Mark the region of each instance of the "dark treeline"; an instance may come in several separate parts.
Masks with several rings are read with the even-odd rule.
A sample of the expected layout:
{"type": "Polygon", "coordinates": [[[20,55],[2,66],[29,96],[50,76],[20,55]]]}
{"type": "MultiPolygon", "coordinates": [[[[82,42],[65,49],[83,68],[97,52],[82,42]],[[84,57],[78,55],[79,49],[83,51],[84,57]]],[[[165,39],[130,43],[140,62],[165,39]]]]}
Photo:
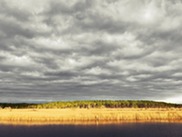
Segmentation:
{"type": "Polygon", "coordinates": [[[31,108],[31,106],[37,105],[39,104],[34,104],[20,103],[0,103],[0,108],[20,108],[18,109],[23,108],[31,108]]]}
{"type": "Polygon", "coordinates": [[[95,100],[91,101],[68,101],[62,102],[64,101],[58,102],[54,102],[38,104],[28,104],[24,103],[14,104],[4,103],[0,103],[0,108],[35,108],[39,109],[44,108],[44,109],[51,108],[167,108],[171,107],[178,108],[182,108],[182,104],[174,104],[162,102],[147,101],[143,101],[125,100],[126,101],[120,100],[115,101],[107,100],[95,100]]]}

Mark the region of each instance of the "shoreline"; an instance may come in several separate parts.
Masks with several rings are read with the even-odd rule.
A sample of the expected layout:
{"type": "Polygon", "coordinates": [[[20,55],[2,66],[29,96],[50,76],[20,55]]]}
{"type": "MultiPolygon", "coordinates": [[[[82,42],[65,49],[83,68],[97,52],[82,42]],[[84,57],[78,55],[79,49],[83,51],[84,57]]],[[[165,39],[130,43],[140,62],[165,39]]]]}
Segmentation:
{"type": "Polygon", "coordinates": [[[9,124],[13,123],[25,125],[23,124],[31,124],[31,123],[36,125],[51,124],[102,124],[134,122],[182,122],[182,109],[180,108],[92,108],[88,109],[72,108],[69,108],[65,109],[0,109],[0,124],[6,123],[9,124]]]}
{"type": "Polygon", "coordinates": [[[157,121],[159,120],[155,121],[154,120],[150,121],[105,121],[107,122],[101,121],[91,121],[87,122],[83,121],[69,122],[47,122],[49,121],[45,122],[41,121],[42,122],[34,121],[29,122],[31,121],[3,121],[5,122],[0,121],[0,125],[4,125],[21,126],[39,126],[56,125],[67,125],[84,126],[101,125],[116,125],[129,124],[138,123],[136,124],[141,123],[139,124],[146,123],[144,124],[149,123],[175,123],[182,124],[182,121],[157,121]]]}

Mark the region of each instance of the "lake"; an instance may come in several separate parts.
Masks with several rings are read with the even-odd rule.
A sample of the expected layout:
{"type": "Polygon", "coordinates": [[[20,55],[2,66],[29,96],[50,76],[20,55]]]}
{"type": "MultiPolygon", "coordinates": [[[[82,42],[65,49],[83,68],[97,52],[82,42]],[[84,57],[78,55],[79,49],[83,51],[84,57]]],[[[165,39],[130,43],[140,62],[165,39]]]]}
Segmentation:
{"type": "Polygon", "coordinates": [[[27,126],[19,125],[6,125],[0,124],[0,137],[182,137],[182,123],[127,123],[121,124],[111,124],[105,125],[107,124],[101,125],[96,125],[98,124],[92,125],[40,125],[27,126]]]}

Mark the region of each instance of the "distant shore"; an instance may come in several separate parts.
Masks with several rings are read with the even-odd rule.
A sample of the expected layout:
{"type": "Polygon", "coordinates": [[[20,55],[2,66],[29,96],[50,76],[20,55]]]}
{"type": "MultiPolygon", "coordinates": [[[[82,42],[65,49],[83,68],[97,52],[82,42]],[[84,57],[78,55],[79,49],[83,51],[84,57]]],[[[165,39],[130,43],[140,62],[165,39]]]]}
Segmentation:
{"type": "Polygon", "coordinates": [[[169,122],[182,122],[182,108],[92,108],[88,109],[84,108],[77,108],[55,109],[12,109],[6,108],[8,109],[0,109],[0,123],[41,123],[39,124],[48,123],[70,123],[74,124],[75,123],[92,123],[99,122],[103,123],[128,122],[137,122],[144,121],[148,122],[153,121],[158,122],[162,121],[169,122]]]}

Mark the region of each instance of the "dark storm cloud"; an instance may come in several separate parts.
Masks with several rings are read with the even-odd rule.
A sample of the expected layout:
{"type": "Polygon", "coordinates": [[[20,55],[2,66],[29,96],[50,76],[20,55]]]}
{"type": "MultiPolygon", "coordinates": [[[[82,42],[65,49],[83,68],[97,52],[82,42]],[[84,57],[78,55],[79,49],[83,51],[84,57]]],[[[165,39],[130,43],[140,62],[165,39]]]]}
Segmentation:
{"type": "Polygon", "coordinates": [[[181,92],[182,76],[181,42],[182,2],[178,0],[140,0],[136,2],[128,0],[121,1],[113,0],[105,0],[101,1],[93,0],[74,0],[66,1],[62,0],[58,1],[54,0],[33,0],[16,2],[11,0],[2,0],[0,3],[0,91],[0,102],[43,101],[86,99],[145,99],[160,100],[174,102],[180,102],[182,96],[181,92]]]}
{"type": "Polygon", "coordinates": [[[79,11],[80,12],[86,11],[86,10],[92,6],[93,6],[94,2],[93,0],[80,0],[82,1],[78,1],[74,3],[72,0],[69,4],[69,1],[68,3],[64,1],[50,1],[50,8],[48,12],[48,14],[50,14],[54,16],[54,15],[61,14],[65,14],[72,15],[74,13],[79,11]]]}

